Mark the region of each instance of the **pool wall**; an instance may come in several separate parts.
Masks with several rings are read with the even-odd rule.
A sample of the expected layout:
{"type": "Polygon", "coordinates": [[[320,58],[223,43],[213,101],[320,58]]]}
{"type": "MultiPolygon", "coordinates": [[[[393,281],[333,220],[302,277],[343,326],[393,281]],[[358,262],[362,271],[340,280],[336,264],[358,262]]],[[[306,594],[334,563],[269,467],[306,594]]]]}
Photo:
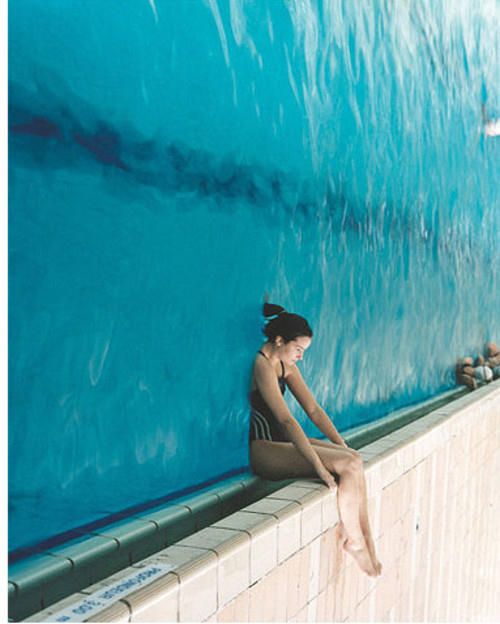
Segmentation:
{"type": "Polygon", "coordinates": [[[499,468],[500,381],[496,382],[433,412],[362,449],[368,486],[370,518],[384,572],[377,580],[362,575],[351,559],[345,556],[337,541],[338,521],[335,498],[319,482],[299,480],[166,549],[31,617],[29,621],[54,620],[63,609],[71,609],[101,590],[119,587],[122,579],[157,564],[172,564],[172,570],[90,617],[87,621],[415,621],[494,621],[499,609],[499,549],[495,533],[499,509],[494,482],[499,468]]]}
{"type": "MultiPolygon", "coordinates": [[[[453,388],[455,358],[480,353],[487,341],[500,341],[500,197],[498,174],[500,139],[484,135],[481,103],[492,120],[500,116],[500,49],[498,39],[499,6],[491,1],[356,2],[291,0],[170,2],[149,0],[121,3],[84,0],[17,0],[9,3],[9,365],[9,552],[13,554],[133,506],[182,491],[247,467],[249,418],[247,393],[252,361],[263,340],[261,308],[264,296],[309,319],[315,340],[299,367],[312,393],[342,432],[453,388]]],[[[308,435],[319,435],[315,426],[292,399],[289,406],[308,435]]]]}

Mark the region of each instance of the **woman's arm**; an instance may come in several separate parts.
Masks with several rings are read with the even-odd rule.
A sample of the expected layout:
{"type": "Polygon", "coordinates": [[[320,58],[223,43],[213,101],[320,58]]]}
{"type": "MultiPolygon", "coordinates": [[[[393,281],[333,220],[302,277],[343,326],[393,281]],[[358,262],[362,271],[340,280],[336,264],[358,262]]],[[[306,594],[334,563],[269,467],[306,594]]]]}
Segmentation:
{"type": "Polygon", "coordinates": [[[323,464],[319,456],[309,441],[302,428],[290,412],[288,407],[285,402],[281,393],[276,375],[271,365],[264,358],[260,358],[255,362],[254,375],[256,384],[263,398],[286,433],[288,437],[302,455],[313,467],[318,475],[331,489],[337,486],[333,477],[323,464]]]}
{"type": "Polygon", "coordinates": [[[332,442],[348,448],[347,444],[338,431],[331,420],[321,407],[318,404],[317,411],[312,415],[310,415],[311,420],[315,423],[319,430],[332,442]]]}
{"type": "Polygon", "coordinates": [[[332,442],[347,447],[347,445],[328,416],[315,400],[311,392],[307,386],[297,366],[293,366],[286,378],[287,384],[301,406],[309,417],[323,434],[332,442]]]}

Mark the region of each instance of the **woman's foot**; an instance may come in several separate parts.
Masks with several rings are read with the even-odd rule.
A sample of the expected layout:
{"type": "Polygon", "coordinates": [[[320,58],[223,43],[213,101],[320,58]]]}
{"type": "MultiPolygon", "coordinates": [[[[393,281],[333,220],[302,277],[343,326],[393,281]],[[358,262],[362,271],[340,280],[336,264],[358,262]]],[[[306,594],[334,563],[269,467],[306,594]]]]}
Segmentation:
{"type": "Polygon", "coordinates": [[[380,561],[378,559],[375,552],[375,548],[372,540],[370,539],[371,540],[367,540],[368,548],[372,563],[378,577],[381,574],[382,570],[382,565],[380,561]]]}
{"type": "Polygon", "coordinates": [[[379,575],[378,569],[373,563],[369,552],[364,541],[358,542],[353,542],[347,539],[344,543],[343,547],[356,561],[361,569],[368,575],[373,577],[379,575]]]}
{"type": "Polygon", "coordinates": [[[338,526],[339,536],[339,540],[343,547],[348,538],[345,528],[342,522],[343,521],[340,521],[338,526]]]}
{"type": "MultiPolygon", "coordinates": [[[[375,552],[375,547],[371,538],[367,542],[368,548],[373,570],[374,568],[376,577],[380,575],[382,571],[382,566],[381,562],[377,558],[375,552]]],[[[348,537],[344,526],[341,521],[339,524],[339,538],[340,542],[346,551],[352,554],[350,550],[346,546],[348,541],[348,537]]],[[[362,548],[365,546],[361,546],[362,548]]]]}

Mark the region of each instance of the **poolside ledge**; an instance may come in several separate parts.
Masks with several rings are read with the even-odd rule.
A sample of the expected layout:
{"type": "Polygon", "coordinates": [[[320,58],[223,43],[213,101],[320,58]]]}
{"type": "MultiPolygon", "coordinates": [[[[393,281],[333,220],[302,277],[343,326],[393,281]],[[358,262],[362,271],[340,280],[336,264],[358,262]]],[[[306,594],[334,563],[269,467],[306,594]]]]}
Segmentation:
{"type": "Polygon", "coordinates": [[[337,541],[338,518],[335,497],[317,480],[297,480],[234,513],[31,616],[25,621],[159,621],[223,622],[272,621],[495,621],[500,597],[499,541],[496,537],[499,506],[495,478],[499,473],[500,380],[451,402],[363,447],[372,526],[384,572],[374,580],[362,575],[351,559],[345,556],[337,541]]]}

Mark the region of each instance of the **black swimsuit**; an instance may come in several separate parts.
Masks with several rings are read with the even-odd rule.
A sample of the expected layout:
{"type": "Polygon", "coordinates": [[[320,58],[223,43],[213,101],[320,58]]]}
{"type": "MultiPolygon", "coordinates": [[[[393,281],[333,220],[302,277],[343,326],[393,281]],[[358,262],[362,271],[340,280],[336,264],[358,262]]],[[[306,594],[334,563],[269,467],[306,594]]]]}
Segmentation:
{"type": "MultiPolygon", "coordinates": [[[[250,441],[257,440],[266,440],[284,442],[289,441],[282,427],[263,398],[257,387],[250,392],[249,398],[251,407],[251,412],[250,433],[249,437],[250,441]]],[[[286,390],[285,371],[283,363],[281,361],[282,375],[277,378],[282,395],[284,395],[286,390]]],[[[267,356],[260,350],[258,353],[267,358],[267,356]]]]}

